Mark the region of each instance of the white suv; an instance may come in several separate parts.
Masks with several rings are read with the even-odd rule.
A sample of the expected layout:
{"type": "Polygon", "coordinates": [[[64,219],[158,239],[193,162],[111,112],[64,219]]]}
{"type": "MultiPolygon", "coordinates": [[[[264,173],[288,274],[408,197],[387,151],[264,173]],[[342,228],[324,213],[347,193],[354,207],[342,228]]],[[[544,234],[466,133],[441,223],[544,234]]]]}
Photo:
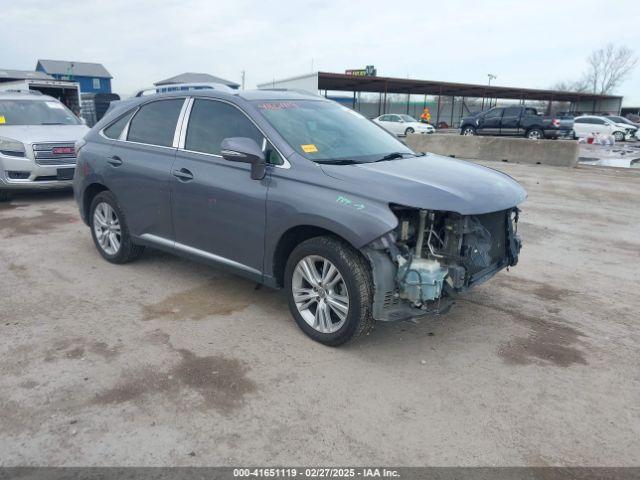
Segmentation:
{"type": "Polygon", "coordinates": [[[576,137],[583,138],[587,137],[592,134],[607,135],[613,136],[617,142],[618,142],[630,139],[632,135],[627,129],[605,117],[585,115],[574,118],[574,124],[573,128],[576,137]]]}
{"type": "Polygon", "coordinates": [[[75,142],[80,139],[89,131],[88,127],[65,106],[55,98],[32,92],[0,92],[0,201],[8,199],[10,192],[20,189],[65,188],[71,187],[76,163],[75,142]]]}

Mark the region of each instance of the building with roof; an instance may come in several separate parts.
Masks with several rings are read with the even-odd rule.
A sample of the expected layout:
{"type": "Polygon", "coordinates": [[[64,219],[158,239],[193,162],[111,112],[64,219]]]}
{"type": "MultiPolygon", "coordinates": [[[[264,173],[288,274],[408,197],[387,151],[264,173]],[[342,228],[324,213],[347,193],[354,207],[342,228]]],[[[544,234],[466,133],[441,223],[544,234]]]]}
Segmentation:
{"type": "Polygon", "coordinates": [[[36,67],[36,71],[45,73],[58,80],[65,80],[78,82],[82,93],[111,93],[111,75],[102,64],[85,62],[52,60],[38,59],[36,67]]]}
{"type": "Polygon", "coordinates": [[[155,86],[160,86],[176,84],[191,83],[217,83],[225,85],[233,89],[237,89],[241,86],[238,83],[231,81],[205,73],[186,72],[154,83],[155,86]]]}
{"type": "MultiPolygon", "coordinates": [[[[258,84],[258,89],[295,89],[323,95],[333,99],[337,92],[350,92],[351,98],[350,107],[369,117],[373,117],[388,113],[404,113],[412,115],[417,118],[424,107],[430,107],[432,120],[438,125],[442,120],[451,126],[459,124],[461,118],[470,113],[495,106],[499,101],[515,103],[536,102],[536,105],[543,105],[548,114],[555,106],[562,106],[563,110],[574,112],[619,114],[623,97],[614,95],[602,95],[585,92],[574,92],[488,85],[467,84],[450,82],[376,76],[375,69],[370,72],[363,70],[349,70],[343,73],[317,72],[258,84]]],[[[343,103],[344,97],[335,98],[343,103]]]]}
{"type": "Polygon", "coordinates": [[[0,82],[10,82],[20,80],[36,79],[37,80],[54,80],[53,77],[43,72],[31,71],[20,70],[0,69],[0,82]]]}

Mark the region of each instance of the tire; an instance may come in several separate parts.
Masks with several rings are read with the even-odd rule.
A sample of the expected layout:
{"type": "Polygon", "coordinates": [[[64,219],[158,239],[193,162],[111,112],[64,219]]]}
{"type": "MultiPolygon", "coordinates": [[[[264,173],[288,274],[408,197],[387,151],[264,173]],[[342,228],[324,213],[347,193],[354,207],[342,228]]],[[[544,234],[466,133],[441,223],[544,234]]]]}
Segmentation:
{"type": "Polygon", "coordinates": [[[466,126],[461,129],[461,133],[459,134],[466,136],[472,136],[476,135],[476,131],[474,127],[468,126],[466,126]]]}
{"type": "Polygon", "coordinates": [[[407,135],[415,133],[415,130],[411,127],[410,127],[405,130],[405,136],[407,136],[407,135]]]}
{"type": "Polygon", "coordinates": [[[543,131],[537,128],[534,128],[526,132],[526,138],[531,139],[537,140],[545,138],[544,137],[544,135],[543,131]]]}
{"type": "Polygon", "coordinates": [[[287,261],[285,272],[285,289],[291,313],[299,327],[312,339],[328,346],[339,346],[369,332],[373,326],[371,311],[373,295],[373,285],[370,268],[366,259],[356,250],[345,242],[332,236],[321,236],[304,241],[293,250],[287,261]],[[320,278],[324,272],[324,266],[327,261],[337,270],[337,276],[331,277],[331,268],[326,268],[328,273],[321,282],[315,282],[317,288],[313,289],[313,283],[307,281],[308,275],[304,273],[304,265],[313,269],[320,278]],[[346,314],[342,320],[338,309],[332,306],[329,301],[335,302],[337,297],[341,297],[340,302],[348,304],[346,314]],[[323,325],[322,311],[328,312],[329,319],[323,325]],[[325,279],[341,277],[334,286],[325,279]],[[294,298],[294,287],[298,296],[294,298]],[[347,301],[343,302],[346,294],[347,301]]]}
{"type": "Polygon", "coordinates": [[[144,247],[133,243],[129,232],[124,213],[113,194],[109,191],[103,191],[96,195],[91,204],[90,209],[89,223],[92,237],[95,245],[102,257],[109,262],[116,264],[122,264],[130,262],[140,257],[144,251],[144,247]],[[117,250],[110,237],[112,232],[119,241],[117,250]],[[102,236],[102,242],[98,238],[97,230],[101,230],[108,238],[102,236]],[[113,249],[108,248],[105,244],[105,238],[108,243],[113,249]],[[106,225],[104,221],[111,222],[111,225],[106,225]]]}
{"type": "Polygon", "coordinates": [[[10,200],[10,195],[8,190],[0,190],[0,202],[5,202],[10,200]]]}
{"type": "Polygon", "coordinates": [[[613,133],[614,138],[616,142],[620,142],[624,141],[625,137],[624,133],[619,131],[617,131],[613,133]]]}

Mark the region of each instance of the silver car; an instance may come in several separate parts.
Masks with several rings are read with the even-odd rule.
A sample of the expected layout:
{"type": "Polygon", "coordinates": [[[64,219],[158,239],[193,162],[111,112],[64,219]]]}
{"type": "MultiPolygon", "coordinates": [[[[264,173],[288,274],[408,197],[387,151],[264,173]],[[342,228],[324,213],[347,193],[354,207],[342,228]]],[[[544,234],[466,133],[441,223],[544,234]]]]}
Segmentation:
{"type": "Polygon", "coordinates": [[[69,109],[55,98],[33,92],[0,92],[0,201],[8,199],[10,192],[18,190],[34,189],[71,188],[76,162],[75,142],[83,137],[89,130],[69,109]]]}

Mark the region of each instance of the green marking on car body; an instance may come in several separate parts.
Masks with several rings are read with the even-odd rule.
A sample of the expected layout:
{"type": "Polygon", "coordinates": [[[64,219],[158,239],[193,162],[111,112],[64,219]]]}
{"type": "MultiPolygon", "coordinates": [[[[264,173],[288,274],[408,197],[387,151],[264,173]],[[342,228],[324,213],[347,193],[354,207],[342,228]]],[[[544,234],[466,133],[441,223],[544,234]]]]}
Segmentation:
{"type": "Polygon", "coordinates": [[[365,205],[361,203],[354,202],[350,199],[341,195],[339,195],[336,200],[339,204],[346,206],[350,206],[358,210],[361,210],[365,208],[365,205]]]}

